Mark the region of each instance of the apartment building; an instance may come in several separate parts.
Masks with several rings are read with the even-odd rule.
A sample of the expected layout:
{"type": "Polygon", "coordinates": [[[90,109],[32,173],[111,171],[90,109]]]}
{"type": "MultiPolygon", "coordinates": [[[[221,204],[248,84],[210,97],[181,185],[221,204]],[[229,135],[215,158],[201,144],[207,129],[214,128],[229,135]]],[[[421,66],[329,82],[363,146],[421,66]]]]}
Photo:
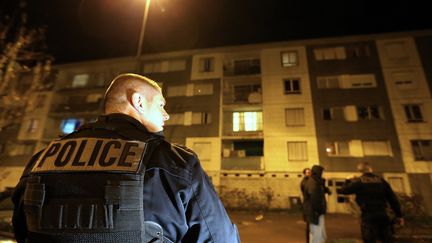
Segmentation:
{"type": "MultiPolygon", "coordinates": [[[[432,157],[431,104],[432,60],[429,54],[432,49],[432,31],[369,35],[223,47],[144,55],[139,61],[141,73],[159,82],[167,101],[166,109],[171,116],[165,127],[165,135],[168,140],[188,146],[198,154],[202,165],[221,195],[233,206],[243,206],[244,200],[273,208],[288,208],[297,206],[300,198],[299,184],[303,168],[319,164],[325,167],[326,184],[335,192],[328,198],[330,212],[348,212],[347,197],[335,193],[346,177],[355,173],[356,164],[361,161],[369,162],[379,174],[386,178],[397,192],[423,194],[427,205],[431,205],[432,157]]],[[[42,112],[33,113],[28,110],[17,136],[18,141],[33,141],[39,148],[58,135],[70,133],[85,122],[94,120],[101,113],[103,94],[109,83],[117,74],[136,70],[137,59],[125,57],[121,58],[59,65],[56,86],[52,92],[35,95],[46,95],[45,103],[50,105],[42,112]],[[36,130],[33,120],[38,120],[36,130]]]]}

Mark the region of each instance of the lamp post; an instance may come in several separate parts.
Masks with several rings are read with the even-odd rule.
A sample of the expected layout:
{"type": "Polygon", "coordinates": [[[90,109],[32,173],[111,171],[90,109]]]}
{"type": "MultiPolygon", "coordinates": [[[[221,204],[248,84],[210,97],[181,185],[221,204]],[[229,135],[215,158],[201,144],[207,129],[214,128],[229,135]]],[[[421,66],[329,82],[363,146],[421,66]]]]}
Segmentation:
{"type": "Polygon", "coordinates": [[[142,52],[142,48],[144,39],[144,36],[146,24],[148,18],[148,14],[151,0],[146,0],[141,26],[139,39],[136,57],[136,69],[137,73],[140,73],[141,70],[140,65],[140,57],[142,52]]]}

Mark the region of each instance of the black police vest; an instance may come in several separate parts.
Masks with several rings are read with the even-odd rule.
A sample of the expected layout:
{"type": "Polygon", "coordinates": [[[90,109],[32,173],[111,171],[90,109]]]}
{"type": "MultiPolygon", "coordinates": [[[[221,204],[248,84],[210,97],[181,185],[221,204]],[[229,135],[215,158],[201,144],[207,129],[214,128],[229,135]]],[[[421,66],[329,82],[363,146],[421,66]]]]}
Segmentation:
{"type": "Polygon", "coordinates": [[[143,187],[145,167],[145,162],[151,154],[150,143],[141,141],[129,141],[120,139],[98,138],[76,138],[53,141],[40,156],[29,175],[24,195],[24,207],[29,234],[38,235],[32,238],[36,241],[57,242],[145,242],[145,227],[143,207],[143,187]]]}

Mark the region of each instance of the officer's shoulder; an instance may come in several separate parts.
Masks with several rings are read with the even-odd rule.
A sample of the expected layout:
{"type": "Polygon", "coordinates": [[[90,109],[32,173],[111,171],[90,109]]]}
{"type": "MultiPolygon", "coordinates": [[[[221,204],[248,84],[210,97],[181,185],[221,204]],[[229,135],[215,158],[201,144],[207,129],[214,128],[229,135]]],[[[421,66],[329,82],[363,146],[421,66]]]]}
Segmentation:
{"type": "Polygon", "coordinates": [[[194,166],[198,161],[196,154],[191,150],[185,146],[179,144],[171,143],[165,140],[159,141],[159,143],[154,153],[157,159],[156,164],[152,164],[149,166],[158,166],[165,167],[167,166],[171,168],[175,167],[186,170],[190,173],[194,166]]]}

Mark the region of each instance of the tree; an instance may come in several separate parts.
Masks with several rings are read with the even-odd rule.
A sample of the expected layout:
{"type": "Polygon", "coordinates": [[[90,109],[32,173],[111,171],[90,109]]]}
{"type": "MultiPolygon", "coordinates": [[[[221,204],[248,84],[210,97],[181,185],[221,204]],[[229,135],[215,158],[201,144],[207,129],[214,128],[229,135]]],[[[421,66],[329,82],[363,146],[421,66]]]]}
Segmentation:
{"type": "Polygon", "coordinates": [[[23,115],[24,109],[27,104],[31,93],[36,91],[50,89],[53,85],[51,74],[51,64],[53,59],[50,55],[46,54],[45,35],[46,28],[42,27],[28,28],[28,16],[26,12],[26,4],[25,0],[20,0],[18,4],[13,1],[9,1],[9,6],[1,6],[11,11],[0,12],[0,111],[0,127],[15,122],[19,122],[23,115]],[[7,121],[2,124],[1,119],[7,121]]]}

